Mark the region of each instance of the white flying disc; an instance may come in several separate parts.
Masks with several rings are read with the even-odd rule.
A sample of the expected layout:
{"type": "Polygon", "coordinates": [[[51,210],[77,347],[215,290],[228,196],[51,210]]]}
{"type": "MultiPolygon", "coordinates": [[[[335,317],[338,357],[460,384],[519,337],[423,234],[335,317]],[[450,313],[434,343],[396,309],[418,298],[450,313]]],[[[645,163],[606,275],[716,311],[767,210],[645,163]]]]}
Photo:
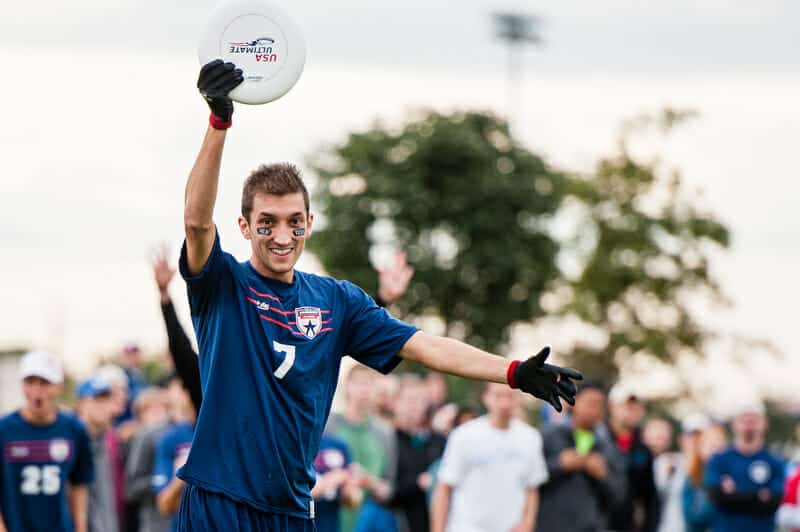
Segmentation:
{"type": "Polygon", "coordinates": [[[222,2],[214,11],[201,37],[198,49],[200,63],[205,64],[215,59],[233,63],[244,72],[244,82],[229,93],[232,100],[247,104],[261,104],[276,100],[285,94],[295,85],[303,71],[305,60],[305,44],[300,30],[284,12],[274,4],[261,0],[230,0],[222,2]]]}

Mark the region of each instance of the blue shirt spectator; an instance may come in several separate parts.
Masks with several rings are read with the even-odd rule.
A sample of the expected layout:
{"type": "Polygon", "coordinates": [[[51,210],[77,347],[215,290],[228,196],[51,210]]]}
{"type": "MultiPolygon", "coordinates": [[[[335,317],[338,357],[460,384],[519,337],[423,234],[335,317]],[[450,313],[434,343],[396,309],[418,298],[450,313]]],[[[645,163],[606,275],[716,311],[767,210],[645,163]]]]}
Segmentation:
{"type": "Polygon", "coordinates": [[[774,528],[774,515],[782,499],[785,476],[785,463],[782,459],[768,452],[763,446],[767,423],[762,405],[750,405],[735,416],[732,423],[734,442],[728,449],[712,457],[706,469],[705,485],[718,510],[712,519],[712,531],[717,532],[772,532],[774,528]]]}

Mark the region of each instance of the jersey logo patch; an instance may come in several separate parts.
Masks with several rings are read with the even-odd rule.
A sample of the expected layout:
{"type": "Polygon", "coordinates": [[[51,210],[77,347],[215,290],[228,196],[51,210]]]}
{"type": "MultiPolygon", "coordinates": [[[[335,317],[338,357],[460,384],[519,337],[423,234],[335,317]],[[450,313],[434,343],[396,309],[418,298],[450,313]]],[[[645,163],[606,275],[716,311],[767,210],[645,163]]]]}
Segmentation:
{"type": "Polygon", "coordinates": [[[70,451],[71,449],[69,441],[62,439],[55,439],[50,442],[49,451],[51,459],[56,462],[63,462],[71,455],[70,451]]]}
{"type": "Polygon", "coordinates": [[[299,307],[295,309],[296,327],[300,333],[309,339],[313,339],[321,332],[322,324],[321,310],[317,307],[299,307]]]}
{"type": "Polygon", "coordinates": [[[765,484],[771,479],[771,469],[768,463],[761,460],[757,460],[750,464],[748,471],[751,480],[757,484],[765,484]]]}

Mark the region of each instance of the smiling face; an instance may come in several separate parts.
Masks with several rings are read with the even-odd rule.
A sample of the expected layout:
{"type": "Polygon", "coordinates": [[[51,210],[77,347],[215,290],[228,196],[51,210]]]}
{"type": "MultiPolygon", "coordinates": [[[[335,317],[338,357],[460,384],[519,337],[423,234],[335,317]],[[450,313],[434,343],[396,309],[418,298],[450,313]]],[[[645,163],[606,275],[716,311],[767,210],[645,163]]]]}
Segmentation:
{"type": "Polygon", "coordinates": [[[251,241],[252,256],[251,262],[256,270],[264,276],[290,283],[293,279],[293,270],[303,251],[306,239],[310,236],[314,217],[307,212],[303,194],[298,192],[280,195],[257,193],[253,196],[251,213],[249,219],[239,216],[239,225],[244,238],[251,241]]]}

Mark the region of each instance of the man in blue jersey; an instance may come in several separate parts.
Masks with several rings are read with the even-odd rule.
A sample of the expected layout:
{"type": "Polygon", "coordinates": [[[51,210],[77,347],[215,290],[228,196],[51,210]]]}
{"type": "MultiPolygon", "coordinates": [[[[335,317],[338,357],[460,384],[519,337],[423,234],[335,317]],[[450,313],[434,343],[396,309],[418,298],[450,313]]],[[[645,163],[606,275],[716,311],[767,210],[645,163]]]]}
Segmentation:
{"type": "Polygon", "coordinates": [[[59,410],[55,400],[62,389],[63,375],[58,359],[51,353],[36,351],[23,356],[20,367],[25,404],[21,409],[0,419],[0,511],[0,532],[87,532],[88,485],[93,479],[93,465],[88,432],[77,418],[59,410]]]}
{"type": "Polygon", "coordinates": [[[340,510],[342,506],[353,507],[359,504],[362,499],[362,494],[357,483],[357,478],[351,471],[351,459],[348,447],[344,440],[328,434],[323,434],[317,455],[314,461],[314,467],[317,477],[312,493],[315,503],[315,523],[317,532],[340,532],[340,510]]]}
{"type": "Polygon", "coordinates": [[[506,383],[548,401],[560,410],[562,399],[573,403],[578,372],[546,364],[548,349],[522,363],[476,349],[458,341],[427,334],[392,317],[361,289],[351,283],[296,271],[294,267],[314,226],[307,191],[295,167],[286,163],[261,167],[246,178],[238,224],[243,237],[251,243],[251,259],[242,263],[223,251],[213,218],[223,147],[234,107],[227,94],[243,81],[243,74],[233,64],[217,60],[203,66],[197,85],[212,110],[210,125],[186,186],[184,220],[186,239],[181,253],[180,271],[187,283],[191,313],[198,341],[203,400],[188,461],[177,475],[187,483],[179,515],[179,530],[313,530],[314,505],[310,493],[315,481],[313,465],[336,386],[342,355],[346,354],[385,374],[406,358],[435,370],[470,378],[506,383]]]}
{"type": "Polygon", "coordinates": [[[176,389],[175,406],[175,425],[168,429],[159,439],[156,445],[154,464],[152,475],[152,489],[155,496],[156,506],[160,514],[164,516],[175,516],[172,525],[173,531],[177,525],[177,514],[184,487],[184,482],[175,476],[175,472],[186,462],[191,446],[196,416],[194,407],[186,390],[181,387],[176,389]]]}
{"type": "Polygon", "coordinates": [[[706,469],[705,485],[717,509],[712,522],[712,532],[772,532],[775,527],[775,515],[783,496],[785,473],[785,464],[783,460],[767,451],[765,447],[767,424],[763,405],[755,403],[741,408],[732,420],[733,444],[726,450],[713,456],[706,469]]]}

